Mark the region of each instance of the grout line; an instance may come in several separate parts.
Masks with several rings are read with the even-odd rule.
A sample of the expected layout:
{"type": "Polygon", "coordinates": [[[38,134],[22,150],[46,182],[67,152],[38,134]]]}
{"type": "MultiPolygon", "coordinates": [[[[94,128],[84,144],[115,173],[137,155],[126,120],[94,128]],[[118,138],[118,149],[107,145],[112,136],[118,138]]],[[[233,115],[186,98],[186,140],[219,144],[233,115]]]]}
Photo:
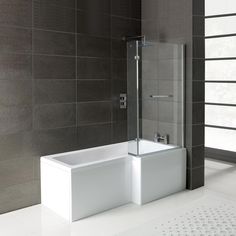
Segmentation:
{"type": "MultiPolygon", "coordinates": [[[[76,88],[75,87],[76,91],[76,127],[78,127],[78,104],[77,106],[78,102],[78,65],[77,67],[78,61],[78,56],[77,58],[78,51],[77,53],[78,47],[78,36],[79,35],[75,34],[75,72],[76,86],[75,84],[76,88]]],[[[78,1],[74,0],[75,2],[75,33],[77,33],[77,29],[78,25],[77,24],[78,17],[76,16],[78,16],[77,11],[77,2],[78,1]]],[[[78,139],[78,135],[77,134],[77,139],[78,139]]],[[[78,144],[78,140],[77,141],[78,144]]]]}
{"type": "Polygon", "coordinates": [[[32,81],[32,129],[34,129],[35,119],[35,115],[34,111],[35,105],[35,98],[34,100],[35,93],[35,89],[34,72],[34,29],[33,31],[34,23],[34,3],[36,2],[32,1],[32,10],[31,8],[32,13],[31,28],[32,33],[31,38],[31,65],[32,81]]]}
{"type": "MultiPolygon", "coordinates": [[[[35,105],[35,97],[34,99],[35,93],[35,89],[34,72],[34,29],[33,31],[34,23],[34,1],[31,1],[31,12],[32,10],[31,14],[32,18],[31,23],[31,67],[32,85],[32,121],[31,130],[33,133],[35,122],[35,111],[34,113],[35,105]]],[[[33,181],[36,175],[37,170],[36,169],[36,164],[34,159],[33,170],[33,181]]]]}
{"type": "MultiPolygon", "coordinates": [[[[110,19],[110,76],[111,80],[110,87],[111,85],[110,90],[111,107],[110,116],[111,122],[113,122],[115,120],[114,117],[114,111],[113,107],[114,105],[112,101],[113,94],[113,90],[114,82],[112,76],[113,72],[112,74],[113,69],[112,48],[113,44],[112,39],[112,21],[113,16],[111,15],[110,19]]],[[[113,123],[112,123],[110,129],[111,127],[110,134],[110,142],[113,142],[114,138],[114,127],[113,123]]],[[[110,1],[110,14],[113,14],[112,13],[112,1],[110,1]]]]}
{"type": "Polygon", "coordinates": [[[86,104],[91,103],[112,103],[112,100],[102,100],[100,101],[78,101],[77,104],[83,104],[88,103],[86,104]]]}
{"type": "MultiPolygon", "coordinates": [[[[77,35],[81,36],[92,37],[97,38],[110,40],[111,39],[115,39],[119,40],[122,38],[118,37],[112,37],[111,35],[107,36],[102,36],[94,34],[78,33],[77,30],[77,28],[75,32],[59,30],[53,29],[36,27],[32,26],[33,27],[28,27],[13,25],[1,25],[0,23],[0,27],[4,27],[16,29],[28,30],[29,31],[33,29],[33,30],[38,31],[50,32],[54,33],[70,35],[77,35]]],[[[112,25],[112,22],[109,23],[112,25]]],[[[76,16],[75,18],[77,18],[76,16]]]]}
{"type": "Polygon", "coordinates": [[[111,125],[116,122],[112,122],[108,121],[110,122],[102,122],[90,123],[86,123],[78,125],[78,127],[95,126],[96,125],[111,125]]]}
{"type": "Polygon", "coordinates": [[[200,165],[202,166],[192,167],[187,167],[188,170],[193,170],[203,168],[206,166],[204,165],[200,165]]]}
{"type": "Polygon", "coordinates": [[[33,105],[36,107],[42,106],[40,107],[45,106],[52,106],[56,105],[54,106],[61,105],[76,105],[76,104],[75,100],[74,102],[61,102],[53,103],[55,102],[51,103],[38,103],[33,105]]]}
{"type": "Polygon", "coordinates": [[[72,125],[66,126],[59,126],[51,128],[38,128],[36,127],[32,130],[35,131],[49,131],[61,129],[72,128],[76,128],[76,124],[72,125]]]}
{"type": "MultiPolygon", "coordinates": [[[[61,82],[59,81],[66,82],[64,81],[72,82],[76,80],[77,79],[64,79],[52,78],[48,78],[44,77],[42,78],[35,78],[35,80],[40,81],[56,81],[61,82]]],[[[22,80],[24,79],[19,79],[22,80]]],[[[25,80],[27,80],[26,78],[25,80]]]]}

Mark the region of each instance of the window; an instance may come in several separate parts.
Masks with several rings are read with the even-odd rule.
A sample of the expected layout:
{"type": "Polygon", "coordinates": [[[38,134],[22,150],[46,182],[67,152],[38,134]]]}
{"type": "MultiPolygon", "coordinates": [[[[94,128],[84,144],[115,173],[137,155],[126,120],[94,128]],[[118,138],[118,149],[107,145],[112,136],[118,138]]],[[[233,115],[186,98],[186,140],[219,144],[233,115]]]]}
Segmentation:
{"type": "Polygon", "coordinates": [[[206,57],[205,62],[205,93],[206,91],[205,100],[205,146],[209,148],[225,150],[225,151],[236,152],[236,0],[205,0],[205,46],[206,48],[205,53],[206,57]]]}

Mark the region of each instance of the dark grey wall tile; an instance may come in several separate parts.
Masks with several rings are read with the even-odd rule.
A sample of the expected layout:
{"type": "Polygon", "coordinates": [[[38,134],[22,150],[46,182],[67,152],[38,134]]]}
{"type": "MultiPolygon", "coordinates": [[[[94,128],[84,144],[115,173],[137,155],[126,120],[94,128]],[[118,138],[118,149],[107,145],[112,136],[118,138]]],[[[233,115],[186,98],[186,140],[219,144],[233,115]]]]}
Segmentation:
{"type": "Polygon", "coordinates": [[[193,125],[193,129],[192,132],[193,130],[192,146],[195,146],[204,145],[204,131],[205,129],[204,124],[200,124],[202,125],[193,125]]]}
{"type": "Polygon", "coordinates": [[[204,16],[193,16],[193,35],[196,36],[200,36],[204,37],[205,35],[205,20],[204,16]]]}
{"type": "Polygon", "coordinates": [[[190,146],[190,148],[194,146],[199,146],[204,145],[204,124],[198,124],[194,125],[186,125],[186,145],[189,149],[190,146]]]}
{"type": "Polygon", "coordinates": [[[164,3],[166,5],[168,5],[168,2],[166,1],[148,0],[144,0],[146,1],[141,1],[141,19],[144,20],[148,20],[152,19],[157,23],[156,19],[159,17],[161,17],[160,12],[161,11],[166,13],[163,14],[168,14],[168,6],[164,7],[164,3]]]}
{"type": "Polygon", "coordinates": [[[85,148],[98,146],[105,145],[111,143],[111,128],[112,130],[111,124],[101,124],[103,125],[98,125],[82,126],[78,127],[78,146],[80,149],[85,148]]]}
{"type": "Polygon", "coordinates": [[[119,100],[120,98],[120,94],[123,93],[127,93],[127,82],[124,78],[124,80],[112,79],[112,96],[113,100],[119,100]]]}
{"type": "Polygon", "coordinates": [[[143,119],[152,120],[158,120],[165,121],[165,118],[168,118],[168,121],[171,122],[171,112],[169,108],[164,110],[164,108],[162,108],[159,114],[158,111],[159,111],[158,109],[157,102],[150,99],[151,100],[143,100],[142,103],[142,117],[143,119]],[[163,112],[162,114],[160,113],[163,112]]]}
{"type": "Polygon", "coordinates": [[[41,184],[39,179],[35,179],[31,182],[33,182],[32,186],[31,199],[31,204],[32,202],[31,206],[32,205],[40,204],[41,202],[41,184]]]}
{"type": "Polygon", "coordinates": [[[192,112],[193,116],[192,123],[195,124],[204,124],[205,107],[205,104],[203,103],[192,103],[192,112]]]}
{"type": "Polygon", "coordinates": [[[141,19],[141,0],[111,0],[112,10],[112,15],[114,15],[126,17],[132,18],[141,19]]]}
{"type": "Polygon", "coordinates": [[[35,181],[31,181],[29,182],[25,182],[21,184],[13,185],[10,186],[1,190],[0,201],[0,212],[3,213],[19,209],[30,206],[34,204],[38,204],[38,202],[35,202],[33,198],[32,197],[35,192],[36,188],[35,186],[37,186],[37,190],[39,188],[39,184],[36,185],[35,181]]]}
{"type": "Polygon", "coordinates": [[[97,57],[110,57],[110,46],[111,42],[110,39],[101,38],[88,36],[80,35],[78,35],[77,38],[77,54],[78,56],[97,57]]]}
{"type": "Polygon", "coordinates": [[[52,56],[46,56],[42,55],[42,56],[38,55],[34,55],[33,58],[34,74],[34,78],[37,79],[76,79],[76,59],[73,57],[52,56]]]}
{"type": "Polygon", "coordinates": [[[47,4],[60,6],[63,7],[75,8],[75,4],[76,0],[49,0],[51,1],[45,0],[33,0],[35,4],[42,3],[47,4]]]}
{"type": "MultiPolygon", "coordinates": [[[[3,0],[0,4],[0,86],[0,146],[1,152],[0,161],[10,161],[19,158],[30,158],[33,162],[26,171],[23,168],[21,174],[34,173],[27,178],[22,178],[22,183],[17,182],[18,170],[15,174],[2,175],[4,179],[13,176],[6,186],[0,189],[0,213],[5,212],[40,202],[40,180],[39,156],[51,154],[74,150],[81,148],[103,145],[126,140],[126,110],[120,110],[118,101],[120,92],[126,90],[126,74],[125,63],[120,61],[113,65],[113,73],[111,69],[111,56],[118,59],[126,59],[126,42],[120,39],[114,40],[111,49],[111,0],[31,0],[3,0]],[[80,126],[76,129],[76,117],[84,124],[88,122],[101,122],[103,124],[80,126]],[[90,101],[92,105],[77,106],[75,97],[80,102],[90,101]],[[14,28],[14,26],[30,27],[28,29],[14,28]],[[34,24],[33,39],[31,28],[33,22],[34,24]],[[98,37],[92,37],[88,35],[95,35],[98,37]],[[80,33],[75,35],[76,30],[80,33]],[[111,82],[111,73],[113,78],[111,82]],[[91,115],[96,112],[95,116],[91,115]],[[78,21],[74,20],[78,17],[78,21]]],[[[129,0],[128,10],[123,12],[124,8],[114,1],[112,10],[123,17],[137,17],[139,6],[139,1],[129,0]],[[115,9],[115,4],[119,9],[115,9]]],[[[119,31],[113,30],[114,35],[120,37],[124,31],[141,34],[138,22],[130,19],[127,28],[126,20],[119,22],[119,31]]],[[[4,173],[4,169],[0,166],[0,172],[4,173]]]]}
{"type": "Polygon", "coordinates": [[[121,122],[119,121],[127,122],[127,110],[125,109],[120,109],[119,99],[115,99],[117,100],[113,101],[113,122],[121,122]]]}
{"type": "Polygon", "coordinates": [[[0,105],[5,106],[12,106],[30,104],[32,103],[32,81],[30,80],[20,80],[16,81],[12,80],[0,80],[0,105]]]}
{"type": "Polygon", "coordinates": [[[0,53],[31,53],[31,48],[32,50],[31,44],[32,38],[32,34],[31,30],[19,28],[7,27],[0,26],[0,53]]]}
{"type": "Polygon", "coordinates": [[[76,125],[76,105],[74,104],[52,104],[48,105],[39,105],[35,106],[34,111],[34,128],[37,129],[52,129],[66,127],[71,127],[76,125]]]}
{"type": "Polygon", "coordinates": [[[204,16],[205,14],[205,0],[193,0],[193,15],[199,15],[204,16]]]}
{"type": "Polygon", "coordinates": [[[205,157],[204,152],[204,145],[200,146],[193,147],[188,149],[188,168],[195,168],[204,166],[205,157]]]}
{"type": "Polygon", "coordinates": [[[127,121],[123,121],[119,122],[116,122],[112,124],[112,141],[113,143],[126,142],[127,140],[127,121]]]}
{"type": "Polygon", "coordinates": [[[25,105],[15,106],[17,107],[6,106],[0,105],[0,135],[4,135],[17,133],[30,130],[32,127],[32,110],[31,106],[25,105]]]}
{"type": "Polygon", "coordinates": [[[70,151],[77,149],[77,131],[76,127],[67,127],[69,128],[64,128],[45,130],[40,130],[34,131],[33,137],[34,149],[38,156],[54,154],[63,152],[70,151]]]}
{"type": "Polygon", "coordinates": [[[145,35],[147,40],[156,40],[158,38],[159,28],[159,22],[158,22],[155,20],[143,20],[142,23],[142,34],[145,35]]]}
{"type": "Polygon", "coordinates": [[[22,26],[25,27],[31,27],[32,23],[32,0],[2,0],[0,3],[0,25],[22,26]]]}
{"type": "Polygon", "coordinates": [[[75,16],[76,12],[75,9],[66,8],[48,4],[38,1],[34,3],[33,7],[34,15],[34,27],[43,29],[60,31],[69,32],[75,32],[75,16]]]}
{"type": "Polygon", "coordinates": [[[79,9],[88,11],[92,13],[100,12],[108,14],[110,14],[110,0],[80,0],[76,0],[77,2],[77,8],[79,9]]]}
{"type": "Polygon", "coordinates": [[[104,37],[110,37],[111,25],[111,19],[110,15],[100,14],[96,12],[89,12],[81,11],[77,11],[77,33],[85,34],[93,36],[104,37]]]}
{"type": "Polygon", "coordinates": [[[110,59],[92,58],[77,58],[77,74],[78,78],[81,78],[86,79],[84,78],[91,79],[109,79],[111,75],[111,66],[110,59]]]}
{"type": "Polygon", "coordinates": [[[126,36],[136,36],[140,34],[141,28],[141,21],[132,19],[128,19],[116,17],[112,17],[111,23],[112,21],[112,37],[115,38],[121,39],[126,36]]]}
{"type": "Polygon", "coordinates": [[[205,57],[205,38],[203,37],[193,37],[193,58],[199,58],[204,59],[205,57]]]}
{"type": "MultiPolygon", "coordinates": [[[[158,107],[155,109],[158,109],[158,121],[169,123],[175,123],[181,124],[182,122],[182,116],[181,109],[176,109],[178,106],[178,108],[181,107],[182,104],[177,102],[160,100],[156,103],[158,104],[154,104],[154,107],[158,107]]],[[[143,111],[143,115],[144,114],[147,112],[143,111]]]]}
{"type": "Polygon", "coordinates": [[[193,70],[192,68],[193,72],[193,80],[204,81],[205,79],[205,60],[203,59],[193,59],[193,66],[192,64],[193,70]]]}
{"type": "Polygon", "coordinates": [[[77,115],[78,125],[82,125],[98,123],[106,123],[111,122],[111,118],[112,104],[111,102],[88,102],[84,103],[78,103],[77,108],[77,115]]]}
{"type": "Polygon", "coordinates": [[[193,190],[198,188],[204,186],[205,180],[204,175],[205,177],[205,169],[203,165],[202,167],[191,169],[187,169],[187,185],[189,189],[193,190]]]}
{"type": "Polygon", "coordinates": [[[112,58],[119,59],[126,59],[127,57],[127,50],[126,41],[125,41],[121,39],[113,39],[112,42],[112,58]]]}
{"type": "Polygon", "coordinates": [[[88,81],[84,80],[82,81],[78,81],[77,84],[77,100],[78,102],[85,101],[97,101],[110,100],[111,98],[110,85],[110,81],[108,80],[97,80],[99,81],[93,80],[88,81]]]}
{"type": "Polygon", "coordinates": [[[0,57],[0,79],[13,80],[24,80],[31,79],[32,77],[32,62],[31,64],[32,59],[31,55],[17,54],[1,54],[0,57]]]}
{"type": "Polygon", "coordinates": [[[121,60],[113,59],[112,62],[112,79],[121,80],[125,80],[126,82],[127,78],[127,60],[121,60]]]}
{"type": "Polygon", "coordinates": [[[126,121],[127,123],[127,109],[120,109],[120,94],[124,93],[127,94],[127,83],[125,79],[123,80],[119,80],[113,79],[112,84],[112,94],[113,108],[112,117],[113,121],[126,121]]]}
{"type": "Polygon", "coordinates": [[[40,104],[59,103],[71,103],[76,102],[76,81],[74,80],[35,80],[34,87],[34,100],[36,104],[40,104]]]}
{"type": "Polygon", "coordinates": [[[38,30],[34,30],[34,35],[33,39],[34,45],[34,53],[39,54],[63,55],[75,55],[75,36],[72,34],[67,33],[63,33],[47,31],[38,30]]]}
{"type": "MultiPolygon", "coordinates": [[[[4,160],[8,160],[18,158],[24,157],[26,158],[34,156],[34,152],[32,144],[32,137],[31,132],[19,132],[21,133],[16,133],[5,135],[0,135],[0,147],[1,153],[0,158],[0,162],[4,160]]],[[[28,126],[31,127],[31,126],[32,125],[28,126]]],[[[16,130],[13,131],[16,132],[16,130]]]]}
{"type": "Polygon", "coordinates": [[[21,184],[27,182],[31,181],[33,178],[33,159],[31,158],[15,158],[17,159],[13,159],[2,161],[0,162],[2,171],[0,173],[0,189],[3,189],[13,185],[21,184]]]}
{"type": "Polygon", "coordinates": [[[193,93],[192,101],[195,102],[204,102],[205,100],[205,85],[204,81],[193,81],[192,84],[192,95],[193,93]]]}
{"type": "MultiPolygon", "coordinates": [[[[41,176],[40,169],[41,169],[40,165],[40,161],[41,157],[37,156],[35,157],[34,158],[34,180],[38,180],[40,183],[40,176],[41,178],[40,174],[41,176]]],[[[40,186],[38,191],[40,192],[41,190],[40,186]]],[[[41,200],[41,198],[39,202],[40,204],[41,200]]],[[[38,196],[39,199],[41,196],[38,196]]],[[[38,189],[38,186],[37,187],[38,189]]]]}

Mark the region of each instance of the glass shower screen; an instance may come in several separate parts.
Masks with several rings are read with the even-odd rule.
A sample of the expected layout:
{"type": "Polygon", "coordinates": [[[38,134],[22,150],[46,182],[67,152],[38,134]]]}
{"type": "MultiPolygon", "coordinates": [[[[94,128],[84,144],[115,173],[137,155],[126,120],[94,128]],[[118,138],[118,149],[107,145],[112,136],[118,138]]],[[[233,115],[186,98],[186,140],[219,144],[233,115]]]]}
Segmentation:
{"type": "Polygon", "coordinates": [[[153,42],[148,42],[137,40],[127,42],[127,71],[128,79],[127,83],[128,113],[128,131],[129,153],[138,156],[171,148],[184,146],[184,104],[185,100],[184,65],[184,45],[167,43],[153,42]]]}

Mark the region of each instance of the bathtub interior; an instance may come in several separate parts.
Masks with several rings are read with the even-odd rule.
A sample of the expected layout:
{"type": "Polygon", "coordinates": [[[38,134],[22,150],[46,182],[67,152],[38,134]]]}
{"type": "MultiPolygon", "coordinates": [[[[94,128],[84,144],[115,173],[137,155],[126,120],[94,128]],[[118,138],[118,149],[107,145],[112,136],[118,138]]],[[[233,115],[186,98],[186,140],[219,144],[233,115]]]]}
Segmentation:
{"type": "MultiPolygon", "coordinates": [[[[70,168],[79,166],[90,165],[95,163],[104,162],[125,157],[129,155],[137,156],[137,141],[130,141],[126,142],[97,147],[85,149],[78,151],[70,152],[59,154],[49,156],[44,158],[60,163],[70,168]]],[[[145,155],[147,154],[170,150],[171,149],[178,148],[178,146],[172,145],[167,145],[160,143],[158,143],[147,140],[141,139],[143,140],[139,140],[139,156],[145,155]]]]}
{"type": "Polygon", "coordinates": [[[121,143],[103,146],[101,146],[93,148],[85,149],[78,151],[60,154],[55,155],[50,158],[65,165],[70,166],[86,165],[90,164],[112,160],[127,156],[128,152],[128,146],[126,142],[125,143],[121,143]]]}
{"type": "Polygon", "coordinates": [[[128,150],[129,154],[137,156],[137,144],[139,147],[139,155],[145,155],[151,153],[159,152],[162,151],[166,151],[171,149],[178,148],[178,146],[169,144],[168,145],[143,139],[140,139],[138,142],[134,140],[128,142],[128,150]]]}

